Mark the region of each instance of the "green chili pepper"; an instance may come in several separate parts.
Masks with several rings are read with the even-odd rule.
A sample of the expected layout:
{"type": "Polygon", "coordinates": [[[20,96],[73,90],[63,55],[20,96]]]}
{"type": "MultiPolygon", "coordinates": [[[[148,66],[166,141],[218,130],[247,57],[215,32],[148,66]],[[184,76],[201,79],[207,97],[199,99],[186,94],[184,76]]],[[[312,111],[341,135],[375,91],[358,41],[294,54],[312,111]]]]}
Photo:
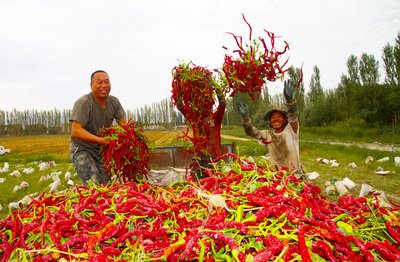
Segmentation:
{"type": "Polygon", "coordinates": [[[205,246],[202,240],[200,239],[198,243],[199,243],[200,247],[199,257],[199,261],[202,262],[204,260],[205,250],[205,246]]]}
{"type": "Polygon", "coordinates": [[[344,231],[345,231],[347,235],[352,234],[353,234],[353,230],[352,226],[342,221],[339,221],[336,223],[338,227],[344,229],[344,231]]]}
{"type": "Polygon", "coordinates": [[[237,222],[241,222],[242,220],[242,218],[244,210],[244,206],[242,205],[240,205],[237,209],[235,213],[235,221],[237,222]]]}

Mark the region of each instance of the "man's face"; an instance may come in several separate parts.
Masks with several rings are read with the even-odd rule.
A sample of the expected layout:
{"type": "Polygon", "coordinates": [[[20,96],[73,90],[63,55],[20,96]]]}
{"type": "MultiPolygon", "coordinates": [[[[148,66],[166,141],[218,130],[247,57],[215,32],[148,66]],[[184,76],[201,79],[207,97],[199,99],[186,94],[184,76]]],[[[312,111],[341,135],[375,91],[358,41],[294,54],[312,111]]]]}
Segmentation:
{"type": "Polygon", "coordinates": [[[283,113],[279,112],[273,112],[270,117],[270,121],[272,128],[276,131],[282,131],[284,127],[285,123],[285,117],[283,113]]]}
{"type": "Polygon", "coordinates": [[[106,98],[108,97],[111,90],[111,86],[110,82],[109,77],[106,73],[102,72],[99,72],[94,75],[91,83],[91,87],[93,95],[98,98],[106,98]]]}

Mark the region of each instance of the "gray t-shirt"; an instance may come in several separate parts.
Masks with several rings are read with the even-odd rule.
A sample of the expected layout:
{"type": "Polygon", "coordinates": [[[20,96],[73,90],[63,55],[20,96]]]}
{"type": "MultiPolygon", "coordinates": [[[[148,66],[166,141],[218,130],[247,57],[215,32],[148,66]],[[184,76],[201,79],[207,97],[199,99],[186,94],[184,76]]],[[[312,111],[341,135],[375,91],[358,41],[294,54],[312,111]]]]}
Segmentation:
{"type": "MultiPolygon", "coordinates": [[[[91,93],[89,93],[79,98],[74,104],[71,116],[69,121],[76,121],[82,124],[83,128],[94,135],[98,136],[100,132],[100,129],[104,127],[107,128],[112,126],[114,120],[118,120],[126,117],[125,112],[122,106],[117,98],[113,96],[109,96],[106,100],[105,110],[99,107],[91,93]]],[[[76,147],[77,152],[82,150],[91,152],[93,156],[94,155],[98,155],[100,148],[100,144],[90,143],[71,137],[71,144],[76,147]]]]}

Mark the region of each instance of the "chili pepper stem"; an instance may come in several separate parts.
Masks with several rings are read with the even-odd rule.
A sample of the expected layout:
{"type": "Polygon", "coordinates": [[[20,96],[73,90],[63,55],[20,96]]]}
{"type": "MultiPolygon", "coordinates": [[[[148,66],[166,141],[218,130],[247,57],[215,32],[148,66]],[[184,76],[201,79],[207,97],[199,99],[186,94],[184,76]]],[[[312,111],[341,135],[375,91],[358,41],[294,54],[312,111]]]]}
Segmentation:
{"type": "Polygon", "coordinates": [[[386,229],[386,226],[376,226],[378,227],[366,228],[362,228],[357,231],[363,232],[366,231],[373,231],[382,229],[386,229]]]}
{"type": "Polygon", "coordinates": [[[280,253],[276,258],[274,261],[275,262],[281,261],[281,260],[283,256],[287,251],[288,250],[288,246],[285,246],[280,253]]]}
{"type": "Polygon", "coordinates": [[[47,248],[45,249],[28,250],[24,250],[24,253],[58,253],[70,256],[76,258],[86,258],[88,257],[88,253],[74,254],[70,252],[67,252],[56,249],[47,248]]]}

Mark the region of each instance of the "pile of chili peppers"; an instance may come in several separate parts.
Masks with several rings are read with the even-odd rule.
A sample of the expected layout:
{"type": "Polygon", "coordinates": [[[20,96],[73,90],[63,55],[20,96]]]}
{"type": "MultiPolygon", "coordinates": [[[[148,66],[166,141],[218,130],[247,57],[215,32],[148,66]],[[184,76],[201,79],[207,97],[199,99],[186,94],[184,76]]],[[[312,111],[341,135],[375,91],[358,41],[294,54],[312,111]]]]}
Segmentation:
{"type": "MultiPolygon", "coordinates": [[[[252,39],[252,28],[243,15],[243,19],[249,27],[250,31],[249,36],[249,43],[245,44],[244,45],[242,37],[229,32],[234,38],[238,48],[225,55],[224,62],[222,68],[223,74],[226,81],[231,90],[230,96],[234,96],[237,92],[248,93],[253,101],[257,99],[260,96],[262,89],[267,81],[273,82],[284,77],[284,73],[291,68],[285,68],[288,61],[287,59],[281,66],[280,59],[290,47],[286,41],[285,46],[281,51],[276,49],[275,44],[275,39],[276,37],[274,33],[264,30],[267,34],[270,44],[270,48],[267,44],[266,39],[260,37],[257,39],[252,39]]],[[[223,47],[227,50],[229,48],[223,47]]]]}
{"type": "Polygon", "coordinates": [[[130,120],[123,124],[107,128],[103,128],[101,131],[100,136],[110,136],[109,144],[103,145],[100,152],[103,158],[105,167],[111,174],[119,177],[122,181],[126,182],[131,181],[135,182],[142,181],[144,177],[150,169],[149,162],[149,156],[148,139],[141,128],[137,126],[130,120]]]}
{"type": "Polygon", "coordinates": [[[400,261],[400,206],[392,202],[393,208],[382,207],[374,198],[355,198],[350,195],[341,196],[337,202],[328,201],[319,188],[297,178],[288,170],[270,171],[266,162],[254,163],[233,154],[228,154],[214,160],[215,169],[207,170],[208,176],[197,183],[183,181],[164,187],[143,183],[132,182],[106,187],[77,187],[72,190],[55,194],[43,193],[25,208],[11,213],[7,218],[0,221],[0,261],[58,261],[63,259],[70,261],[274,261],[400,261]],[[228,163],[218,160],[230,156],[233,162],[228,163]]]}
{"type": "MultiPolygon", "coordinates": [[[[189,140],[193,144],[193,149],[189,150],[199,154],[208,144],[208,136],[210,127],[209,121],[213,111],[213,107],[215,103],[215,89],[218,85],[215,81],[213,74],[213,72],[206,68],[194,65],[191,63],[181,63],[181,64],[173,68],[172,74],[173,78],[172,83],[172,92],[171,99],[173,103],[184,116],[186,121],[192,130],[192,135],[189,134],[189,127],[180,138],[189,140]]],[[[191,146],[187,146],[188,150],[191,146]]]]}

